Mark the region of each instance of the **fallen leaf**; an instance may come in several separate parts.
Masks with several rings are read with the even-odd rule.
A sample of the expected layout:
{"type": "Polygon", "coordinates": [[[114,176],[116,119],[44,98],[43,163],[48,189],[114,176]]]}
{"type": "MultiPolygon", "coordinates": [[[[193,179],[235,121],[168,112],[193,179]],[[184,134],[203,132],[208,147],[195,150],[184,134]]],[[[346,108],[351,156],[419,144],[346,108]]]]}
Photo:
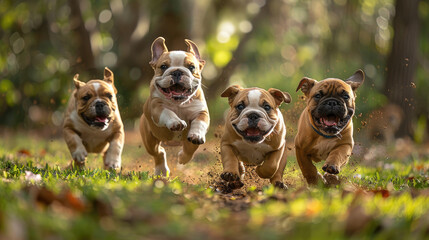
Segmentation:
{"type": "Polygon", "coordinates": [[[18,155],[23,156],[25,156],[30,157],[31,155],[30,151],[26,149],[21,149],[17,151],[18,155]]]}
{"type": "Polygon", "coordinates": [[[37,188],[33,188],[35,192],[35,198],[36,202],[40,203],[43,205],[48,206],[52,204],[57,198],[55,194],[50,190],[46,189],[48,188],[42,187],[43,188],[35,187],[37,188]]]}
{"type": "Polygon", "coordinates": [[[73,194],[70,190],[65,190],[59,197],[60,202],[65,206],[70,208],[76,211],[80,212],[84,212],[86,208],[84,202],[73,194]]]}
{"type": "Polygon", "coordinates": [[[390,192],[388,190],[384,189],[373,189],[375,190],[371,190],[369,191],[375,194],[373,195],[382,194],[380,195],[384,198],[388,198],[390,196],[390,192]]]}

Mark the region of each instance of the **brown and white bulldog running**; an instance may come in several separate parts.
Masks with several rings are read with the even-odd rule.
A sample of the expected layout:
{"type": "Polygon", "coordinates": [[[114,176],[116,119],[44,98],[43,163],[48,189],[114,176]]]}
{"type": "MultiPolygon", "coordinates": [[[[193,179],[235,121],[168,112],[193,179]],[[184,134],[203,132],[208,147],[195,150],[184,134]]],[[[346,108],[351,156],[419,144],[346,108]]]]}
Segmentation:
{"type": "Polygon", "coordinates": [[[75,88],[69,101],[65,116],[63,128],[63,134],[74,161],[75,166],[83,167],[88,153],[103,153],[104,167],[108,169],[120,170],[121,166],[121,157],[124,141],[124,130],[118,107],[116,96],[117,91],[114,85],[114,76],[111,70],[104,68],[104,80],[91,80],[85,83],[78,80],[78,73],[74,77],[74,82],[75,88]]]}
{"type": "Polygon", "coordinates": [[[182,149],[179,153],[179,163],[185,164],[191,160],[199,145],[204,143],[209,124],[209,114],[203,91],[201,88],[201,72],[205,63],[201,58],[196,44],[186,38],[185,42],[188,46],[187,51],[168,51],[164,38],[159,37],[152,43],[152,58],[150,64],[154,70],[154,76],[150,84],[150,96],[146,101],[143,108],[143,114],[140,120],[140,131],[144,145],[148,153],[155,158],[155,175],[161,175],[165,176],[169,174],[169,170],[166,159],[166,153],[164,149],[161,145],[161,141],[178,140],[182,142],[182,149]]]}
{"type": "Polygon", "coordinates": [[[230,109],[226,117],[224,133],[221,140],[221,154],[224,171],[221,175],[222,179],[228,182],[230,188],[241,188],[244,184],[239,180],[244,177],[245,169],[244,164],[249,165],[256,165],[256,173],[262,178],[268,178],[273,185],[277,187],[287,189],[286,185],[282,181],[283,173],[287,162],[286,157],[286,129],[282,113],[280,112],[279,107],[283,102],[290,103],[292,99],[288,93],[272,88],[267,91],[259,88],[243,88],[237,85],[233,85],[226,89],[220,96],[229,98],[230,109]]]}
{"type": "Polygon", "coordinates": [[[301,80],[297,88],[297,92],[300,89],[306,95],[307,106],[302,113],[299,119],[298,126],[298,131],[295,139],[296,157],[303,175],[308,183],[313,185],[319,182],[328,183],[326,177],[335,181],[336,176],[330,174],[338,174],[342,166],[347,163],[352,151],[354,145],[353,136],[353,125],[352,118],[355,112],[355,91],[364,82],[364,71],[358,70],[349,78],[345,81],[334,78],[329,78],[319,82],[315,80],[306,77],[301,80]],[[325,163],[322,168],[326,172],[325,177],[320,174],[312,162],[319,162],[325,159],[325,163]]]}

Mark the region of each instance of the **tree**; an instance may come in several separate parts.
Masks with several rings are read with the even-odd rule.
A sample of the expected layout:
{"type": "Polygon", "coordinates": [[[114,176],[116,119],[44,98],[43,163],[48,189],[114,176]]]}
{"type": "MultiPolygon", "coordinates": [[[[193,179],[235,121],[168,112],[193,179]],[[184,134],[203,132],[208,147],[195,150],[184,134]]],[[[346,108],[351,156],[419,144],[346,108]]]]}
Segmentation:
{"type": "Polygon", "coordinates": [[[418,56],[417,56],[419,32],[419,23],[418,10],[419,0],[397,0],[395,8],[396,13],[393,22],[394,35],[391,52],[387,64],[387,73],[385,81],[385,92],[390,102],[400,105],[406,116],[398,132],[399,137],[409,136],[413,136],[413,129],[412,125],[416,118],[415,113],[415,93],[414,86],[418,56]]]}

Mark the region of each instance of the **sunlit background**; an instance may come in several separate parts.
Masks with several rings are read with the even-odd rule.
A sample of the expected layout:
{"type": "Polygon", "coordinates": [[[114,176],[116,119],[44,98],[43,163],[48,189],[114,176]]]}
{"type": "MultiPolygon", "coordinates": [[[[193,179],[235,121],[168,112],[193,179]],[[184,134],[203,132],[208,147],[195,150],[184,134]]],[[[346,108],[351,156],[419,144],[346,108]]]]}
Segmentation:
{"type": "MultiPolygon", "coordinates": [[[[127,129],[132,131],[138,118],[142,112],[142,106],[149,93],[148,86],[153,73],[148,63],[150,59],[150,45],[157,36],[164,36],[169,49],[185,49],[184,37],[196,42],[206,63],[203,73],[203,88],[207,96],[213,125],[221,123],[224,111],[228,108],[227,101],[219,96],[221,91],[230,84],[239,84],[247,87],[256,86],[264,88],[274,87],[290,93],[294,99],[291,104],[282,107],[290,128],[296,127],[296,119],[303,107],[302,94],[294,92],[300,79],[305,76],[321,80],[327,77],[347,78],[360,68],[364,70],[367,77],[363,87],[358,90],[357,114],[355,124],[362,128],[371,112],[393,101],[389,96],[388,81],[388,60],[392,50],[394,34],[395,0],[317,0],[307,1],[287,0],[183,1],[165,0],[155,1],[112,0],[108,1],[49,0],[32,1],[2,0],[0,4],[0,40],[0,126],[9,129],[38,129],[51,136],[60,136],[63,113],[70,94],[73,89],[72,78],[75,73],[79,73],[84,81],[95,78],[101,78],[105,65],[114,71],[121,113],[127,129]]],[[[416,52],[413,57],[395,60],[411,64],[412,79],[404,79],[404,86],[411,88],[413,96],[404,98],[405,103],[400,107],[413,109],[410,115],[406,110],[405,119],[409,119],[412,129],[403,133],[416,141],[423,141],[427,135],[429,72],[429,1],[420,1],[415,14],[411,14],[418,26],[415,44],[411,44],[411,50],[416,52]]]]}

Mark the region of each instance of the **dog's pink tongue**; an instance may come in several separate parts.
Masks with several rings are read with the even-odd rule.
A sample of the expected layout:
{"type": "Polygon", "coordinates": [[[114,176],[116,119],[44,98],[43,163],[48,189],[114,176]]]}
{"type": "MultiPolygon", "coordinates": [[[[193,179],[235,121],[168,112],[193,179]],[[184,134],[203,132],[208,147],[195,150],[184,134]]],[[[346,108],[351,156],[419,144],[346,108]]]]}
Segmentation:
{"type": "Polygon", "coordinates": [[[95,122],[103,122],[103,123],[107,122],[107,118],[101,117],[96,117],[95,120],[95,122]]]}
{"type": "Polygon", "coordinates": [[[257,128],[250,128],[246,130],[247,135],[250,136],[256,136],[260,134],[260,130],[257,128]]]}
{"type": "Polygon", "coordinates": [[[336,119],[337,121],[336,117],[332,116],[326,118],[322,118],[323,123],[327,126],[336,126],[337,124],[336,119]]]}

